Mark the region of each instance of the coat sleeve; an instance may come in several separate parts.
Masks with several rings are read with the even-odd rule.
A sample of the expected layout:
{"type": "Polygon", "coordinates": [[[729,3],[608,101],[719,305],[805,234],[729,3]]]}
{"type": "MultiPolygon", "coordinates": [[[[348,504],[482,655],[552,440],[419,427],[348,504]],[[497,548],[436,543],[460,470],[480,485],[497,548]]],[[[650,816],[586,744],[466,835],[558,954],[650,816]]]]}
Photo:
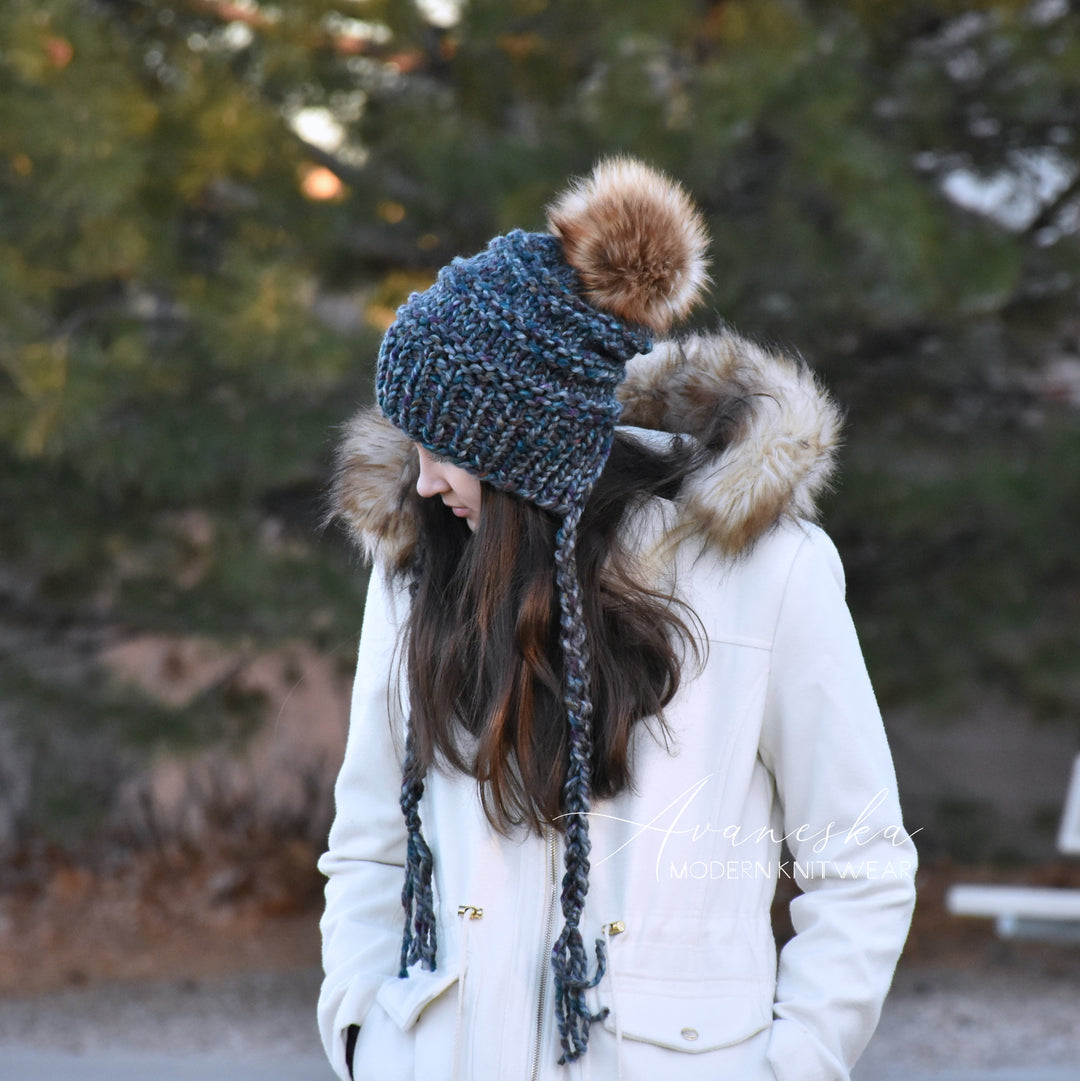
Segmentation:
{"type": "Polygon", "coordinates": [[[788,846],[793,856],[793,876],[803,892],[790,903],[795,936],[781,950],[768,1057],[778,1081],[847,1081],[850,1070],[872,1035],[909,927],[914,901],[915,848],[902,825],[893,766],[882,722],[845,600],[842,568],[836,550],[822,531],[812,526],[796,552],[777,618],[760,752],[775,779],[788,846]]]}
{"type": "Polygon", "coordinates": [[[403,727],[393,677],[397,631],[393,597],[378,566],[372,573],[364,616],[345,756],[335,789],[336,812],[327,849],[318,866],[327,877],[325,910],[321,922],[324,976],[317,1009],[321,1037],[332,1066],[343,1080],[349,1077],[345,1053],[347,1027],[362,1024],[382,982],[397,973],[403,922],[401,896],[407,836],[399,806],[401,778],[400,737],[403,727]]]}

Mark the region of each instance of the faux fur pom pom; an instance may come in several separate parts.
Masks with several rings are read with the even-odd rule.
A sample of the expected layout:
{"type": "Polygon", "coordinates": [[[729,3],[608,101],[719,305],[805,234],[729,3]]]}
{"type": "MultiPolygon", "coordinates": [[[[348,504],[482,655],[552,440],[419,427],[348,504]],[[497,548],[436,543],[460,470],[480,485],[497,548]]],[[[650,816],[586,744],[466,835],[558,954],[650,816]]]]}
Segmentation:
{"type": "Polygon", "coordinates": [[[600,161],[589,178],[576,182],[547,209],[549,230],[560,239],[567,261],[578,271],[590,303],[622,319],[662,333],[676,320],[682,318],[697,301],[707,280],[705,256],[707,237],[704,220],[680,185],[633,158],[617,157],[600,161]]]}

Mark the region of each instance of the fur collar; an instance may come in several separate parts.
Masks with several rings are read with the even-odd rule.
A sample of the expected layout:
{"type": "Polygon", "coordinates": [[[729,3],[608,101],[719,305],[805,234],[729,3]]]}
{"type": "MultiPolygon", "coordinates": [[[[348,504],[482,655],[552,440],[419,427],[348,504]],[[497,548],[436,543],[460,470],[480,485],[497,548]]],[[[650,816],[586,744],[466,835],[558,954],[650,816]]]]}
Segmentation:
{"type": "MultiPolygon", "coordinates": [[[[623,405],[622,423],[637,427],[701,437],[718,411],[731,417],[729,442],[687,480],[678,497],[674,540],[696,534],[725,555],[736,555],[749,549],[757,539],[785,518],[814,518],[816,499],[829,484],[839,440],[840,413],[802,362],[764,349],[727,330],[657,343],[651,352],[631,359],[619,395],[623,405]]],[[[332,515],[341,519],[366,556],[400,566],[407,560],[416,538],[410,520],[400,513],[402,492],[410,481],[410,441],[370,407],[349,421],[338,453],[332,493],[332,515]]]]}

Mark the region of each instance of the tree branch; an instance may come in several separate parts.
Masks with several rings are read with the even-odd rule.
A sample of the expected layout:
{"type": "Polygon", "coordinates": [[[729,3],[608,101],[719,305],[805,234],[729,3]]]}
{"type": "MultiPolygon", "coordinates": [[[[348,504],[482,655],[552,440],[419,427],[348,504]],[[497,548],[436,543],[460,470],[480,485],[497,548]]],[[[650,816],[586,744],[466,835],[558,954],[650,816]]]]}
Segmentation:
{"type": "Polygon", "coordinates": [[[1080,194],[1080,171],[1070,184],[1041,209],[1039,213],[1023,231],[1023,235],[1029,236],[1052,224],[1054,217],[1070,200],[1080,194]]]}

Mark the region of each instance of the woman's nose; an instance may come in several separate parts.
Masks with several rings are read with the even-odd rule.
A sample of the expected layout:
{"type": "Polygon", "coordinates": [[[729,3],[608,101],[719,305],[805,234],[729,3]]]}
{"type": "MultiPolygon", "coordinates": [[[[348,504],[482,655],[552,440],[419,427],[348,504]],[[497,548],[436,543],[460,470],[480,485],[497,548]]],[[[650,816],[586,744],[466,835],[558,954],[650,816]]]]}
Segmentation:
{"type": "Polygon", "coordinates": [[[445,478],[437,468],[421,459],[420,470],[416,484],[417,493],[422,498],[428,498],[449,490],[449,486],[445,478]]]}

